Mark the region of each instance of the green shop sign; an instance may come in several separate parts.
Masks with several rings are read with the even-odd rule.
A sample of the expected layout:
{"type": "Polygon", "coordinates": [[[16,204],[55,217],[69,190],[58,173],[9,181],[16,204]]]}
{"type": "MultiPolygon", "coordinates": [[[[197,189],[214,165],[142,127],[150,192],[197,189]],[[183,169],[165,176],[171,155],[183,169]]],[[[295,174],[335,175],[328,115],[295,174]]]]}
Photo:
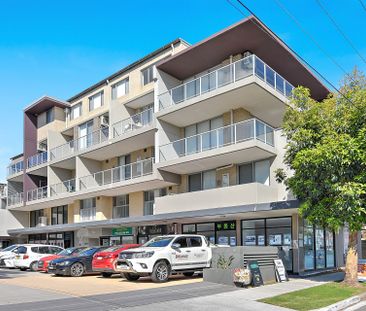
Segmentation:
{"type": "Polygon", "coordinates": [[[132,235],[132,227],[121,227],[117,228],[113,228],[112,230],[112,234],[113,236],[128,235],[132,235]]]}
{"type": "Polygon", "coordinates": [[[216,225],[216,229],[217,231],[230,230],[236,230],[236,221],[227,221],[223,222],[217,222],[216,225]]]}

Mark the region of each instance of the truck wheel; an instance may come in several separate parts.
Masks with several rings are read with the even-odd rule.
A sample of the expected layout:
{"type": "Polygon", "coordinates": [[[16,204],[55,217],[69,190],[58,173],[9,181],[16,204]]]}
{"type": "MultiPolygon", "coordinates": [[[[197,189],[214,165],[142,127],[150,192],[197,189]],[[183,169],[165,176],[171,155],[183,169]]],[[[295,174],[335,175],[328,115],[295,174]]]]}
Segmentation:
{"type": "Polygon", "coordinates": [[[73,264],[72,265],[70,268],[70,275],[73,277],[81,277],[84,273],[84,265],[82,263],[78,262],[77,262],[73,264]]]}
{"type": "Polygon", "coordinates": [[[38,263],[35,261],[34,263],[33,261],[30,265],[30,271],[34,272],[38,270],[38,263]]]}
{"type": "Polygon", "coordinates": [[[18,269],[20,269],[20,271],[26,271],[28,269],[24,267],[22,267],[18,269]]]}
{"type": "Polygon", "coordinates": [[[123,273],[123,276],[129,281],[137,281],[140,277],[139,275],[130,273],[123,273]]]}
{"type": "Polygon", "coordinates": [[[194,274],[194,272],[184,272],[183,275],[187,277],[192,277],[194,274]]]}
{"type": "Polygon", "coordinates": [[[151,279],[154,281],[152,282],[161,283],[168,281],[170,274],[170,268],[168,264],[164,261],[160,261],[156,263],[153,269],[153,271],[151,275],[151,279]]]}
{"type": "Polygon", "coordinates": [[[112,273],[104,272],[103,271],[102,275],[104,278],[108,278],[112,276],[112,273]]]}

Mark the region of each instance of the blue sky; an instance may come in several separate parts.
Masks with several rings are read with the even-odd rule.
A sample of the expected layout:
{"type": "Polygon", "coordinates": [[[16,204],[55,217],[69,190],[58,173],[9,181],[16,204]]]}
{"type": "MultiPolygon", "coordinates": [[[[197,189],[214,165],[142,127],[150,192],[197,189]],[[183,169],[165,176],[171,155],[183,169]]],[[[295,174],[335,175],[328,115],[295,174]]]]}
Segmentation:
{"type": "MultiPolygon", "coordinates": [[[[20,1],[5,1],[1,4],[0,17],[0,87],[1,93],[0,104],[2,108],[0,118],[0,181],[5,180],[6,170],[10,157],[22,151],[22,109],[32,101],[45,94],[59,98],[66,99],[94,83],[174,39],[180,37],[193,44],[244,17],[224,0],[157,0],[123,1],[119,0],[101,1],[92,0],[84,1],[67,0],[59,1],[20,1]]],[[[342,71],[327,58],[281,9],[274,0],[243,0],[273,31],[331,81],[337,85],[343,75],[342,71]]],[[[349,72],[356,65],[362,70],[366,69],[364,64],[354,51],[340,35],[320,8],[315,0],[279,0],[298,19],[301,24],[342,67],[349,72]]],[[[320,0],[361,53],[366,58],[366,44],[364,32],[366,25],[366,12],[362,7],[359,0],[339,1],[320,0]]]]}

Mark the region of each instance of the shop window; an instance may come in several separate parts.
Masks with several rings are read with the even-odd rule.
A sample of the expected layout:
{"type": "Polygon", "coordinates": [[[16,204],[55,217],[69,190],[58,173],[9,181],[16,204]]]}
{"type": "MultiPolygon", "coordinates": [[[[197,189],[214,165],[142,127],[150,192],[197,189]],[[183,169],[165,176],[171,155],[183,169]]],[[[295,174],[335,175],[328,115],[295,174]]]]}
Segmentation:
{"type": "Polygon", "coordinates": [[[195,224],[190,224],[186,225],[183,225],[182,229],[183,231],[183,233],[196,233],[196,228],[195,224]]]}
{"type": "Polygon", "coordinates": [[[243,229],[242,231],[243,241],[243,245],[248,246],[264,246],[265,244],[265,223],[264,219],[259,219],[261,220],[248,220],[242,221],[242,225],[243,229]]]}

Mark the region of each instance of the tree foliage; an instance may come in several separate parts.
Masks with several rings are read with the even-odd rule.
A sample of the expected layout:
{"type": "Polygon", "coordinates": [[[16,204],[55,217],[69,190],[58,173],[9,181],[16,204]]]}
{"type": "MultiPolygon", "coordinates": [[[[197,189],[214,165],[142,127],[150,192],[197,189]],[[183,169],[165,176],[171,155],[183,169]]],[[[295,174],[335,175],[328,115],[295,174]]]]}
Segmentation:
{"type": "Polygon", "coordinates": [[[366,222],[366,79],[359,71],[355,71],[343,81],[340,91],[343,95],[337,94],[332,94],[327,98],[320,102],[313,100],[308,89],[300,87],[294,90],[291,106],[285,112],[283,130],[288,140],[284,163],[291,169],[291,176],[285,175],[283,170],[277,170],[277,180],[284,180],[287,186],[301,201],[300,213],[311,222],[336,230],[347,223],[351,231],[359,231],[366,222]]]}

